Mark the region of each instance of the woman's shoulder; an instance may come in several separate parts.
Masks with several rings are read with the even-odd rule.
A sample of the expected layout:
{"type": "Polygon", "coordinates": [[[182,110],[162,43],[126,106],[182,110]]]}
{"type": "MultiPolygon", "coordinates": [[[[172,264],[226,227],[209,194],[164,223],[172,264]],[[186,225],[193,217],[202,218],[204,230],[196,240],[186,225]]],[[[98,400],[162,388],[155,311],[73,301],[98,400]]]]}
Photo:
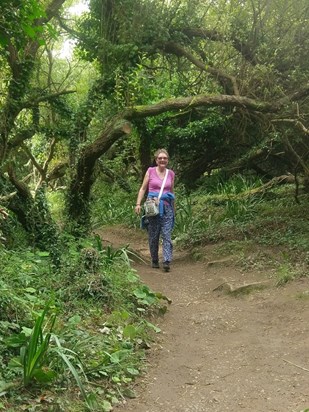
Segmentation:
{"type": "Polygon", "coordinates": [[[175,173],[172,169],[171,169],[169,169],[169,172],[174,179],[175,173]]]}
{"type": "Polygon", "coordinates": [[[156,168],[157,167],[149,167],[147,171],[149,175],[152,175],[154,172],[156,168]]]}

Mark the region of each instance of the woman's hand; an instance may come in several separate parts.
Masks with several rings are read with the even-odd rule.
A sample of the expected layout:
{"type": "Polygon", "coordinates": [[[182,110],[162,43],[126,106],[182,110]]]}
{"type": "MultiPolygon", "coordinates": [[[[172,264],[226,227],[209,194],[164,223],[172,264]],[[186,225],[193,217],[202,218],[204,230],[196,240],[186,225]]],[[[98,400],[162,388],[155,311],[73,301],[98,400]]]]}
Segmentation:
{"type": "Polygon", "coordinates": [[[135,212],[136,214],[140,214],[141,210],[141,205],[140,204],[136,204],[135,208],[135,212]]]}

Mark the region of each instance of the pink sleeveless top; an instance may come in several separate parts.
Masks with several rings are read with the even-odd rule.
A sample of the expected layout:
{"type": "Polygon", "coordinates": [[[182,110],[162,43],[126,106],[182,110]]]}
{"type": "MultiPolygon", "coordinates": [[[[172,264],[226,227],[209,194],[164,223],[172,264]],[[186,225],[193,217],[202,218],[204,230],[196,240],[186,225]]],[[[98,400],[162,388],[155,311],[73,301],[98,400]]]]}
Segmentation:
{"type": "MultiPolygon", "coordinates": [[[[151,192],[160,192],[160,191],[163,181],[158,175],[156,171],[156,167],[150,167],[149,169],[148,167],[149,178],[148,191],[151,192]]],[[[174,180],[174,173],[170,168],[169,171],[167,178],[163,191],[163,193],[171,192],[172,184],[174,180]]]]}

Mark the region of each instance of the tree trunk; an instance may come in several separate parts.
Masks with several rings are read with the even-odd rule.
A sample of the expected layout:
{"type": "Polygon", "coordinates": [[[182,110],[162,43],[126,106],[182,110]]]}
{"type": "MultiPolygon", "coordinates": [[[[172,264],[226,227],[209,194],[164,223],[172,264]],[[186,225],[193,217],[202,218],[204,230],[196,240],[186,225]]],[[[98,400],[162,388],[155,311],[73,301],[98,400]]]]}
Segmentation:
{"type": "Polygon", "coordinates": [[[90,222],[89,207],[89,201],[92,184],[93,184],[95,179],[94,174],[94,170],[97,159],[105,153],[112,145],[118,139],[131,132],[131,125],[127,120],[117,118],[110,122],[96,141],[85,147],[80,156],[77,165],[75,175],[72,180],[69,189],[67,201],[68,219],[69,217],[68,228],[73,234],[78,236],[88,231],[90,222]]]}
{"type": "Polygon", "coordinates": [[[139,146],[139,153],[141,165],[141,177],[140,175],[141,181],[142,181],[147,170],[151,165],[151,136],[148,131],[146,125],[145,119],[141,119],[141,120],[135,122],[136,127],[137,126],[139,134],[140,141],[139,146]]]}
{"type": "Polygon", "coordinates": [[[58,239],[58,229],[51,215],[45,194],[45,188],[41,187],[36,193],[35,198],[33,198],[29,189],[25,184],[17,180],[17,179],[11,167],[9,170],[9,177],[12,184],[16,189],[16,195],[9,198],[7,208],[13,212],[28,235],[32,246],[49,252],[53,263],[58,267],[60,263],[60,249],[58,239]]]}

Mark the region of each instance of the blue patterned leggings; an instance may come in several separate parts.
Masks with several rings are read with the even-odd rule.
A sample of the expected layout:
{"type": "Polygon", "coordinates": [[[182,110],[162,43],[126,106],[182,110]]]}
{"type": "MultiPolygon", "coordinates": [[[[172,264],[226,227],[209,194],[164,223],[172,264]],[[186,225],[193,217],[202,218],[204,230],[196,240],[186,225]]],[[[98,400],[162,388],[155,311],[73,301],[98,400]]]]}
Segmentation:
{"type": "Polygon", "coordinates": [[[163,253],[163,262],[171,262],[172,260],[173,247],[171,239],[171,235],[174,223],[174,216],[173,207],[170,205],[164,205],[164,212],[163,216],[158,215],[153,217],[149,217],[148,234],[149,246],[151,257],[153,262],[159,262],[158,250],[159,252],[159,240],[161,235],[162,239],[163,253]]]}

